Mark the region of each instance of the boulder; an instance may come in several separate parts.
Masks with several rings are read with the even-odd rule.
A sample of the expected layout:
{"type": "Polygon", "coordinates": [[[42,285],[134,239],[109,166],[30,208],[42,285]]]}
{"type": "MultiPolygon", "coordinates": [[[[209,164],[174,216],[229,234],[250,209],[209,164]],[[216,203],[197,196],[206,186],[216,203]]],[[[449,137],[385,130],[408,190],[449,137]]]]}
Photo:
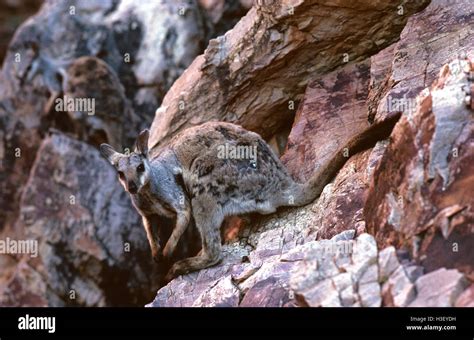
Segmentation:
{"type": "Polygon", "coordinates": [[[24,21],[29,16],[35,13],[41,5],[41,0],[2,0],[0,3],[2,10],[0,14],[0,64],[2,64],[4,56],[8,46],[8,44],[16,29],[19,22],[24,21]]]}
{"type": "MultiPolygon", "coordinates": [[[[0,76],[0,205],[5,208],[0,213],[0,229],[10,229],[18,214],[18,202],[22,187],[26,182],[38,148],[50,128],[55,128],[94,145],[107,142],[124,149],[131,149],[136,135],[151,123],[152,117],[164,94],[174,81],[205,47],[210,34],[215,30],[212,22],[207,23],[196,1],[184,3],[154,1],[143,3],[132,1],[68,1],[46,0],[36,14],[23,23],[17,30],[8,47],[0,76]],[[70,112],[55,110],[55,99],[68,95],[74,98],[94,98],[97,106],[96,115],[85,115],[77,110],[70,112]],[[85,60],[95,60],[96,64],[81,64],[85,60]],[[125,121],[128,128],[122,131],[125,121]],[[87,71],[83,68],[91,66],[87,71]]],[[[238,11],[230,13],[244,15],[238,11]]]]}
{"type": "Polygon", "coordinates": [[[47,285],[40,273],[39,273],[25,261],[21,261],[16,265],[14,273],[4,282],[0,286],[0,306],[5,307],[48,307],[47,294],[47,285]]]}
{"type": "Polygon", "coordinates": [[[152,154],[176,133],[187,127],[214,120],[220,120],[237,123],[248,129],[256,132],[269,139],[292,122],[296,108],[295,104],[300,101],[310,79],[325,74],[347,62],[364,59],[394,42],[411,14],[423,9],[430,1],[403,1],[402,5],[388,2],[359,1],[343,6],[336,2],[325,4],[316,0],[267,2],[253,7],[234,27],[223,36],[211,40],[203,55],[199,56],[174,84],[157,110],[151,129],[150,146],[152,154]],[[399,11],[398,6],[403,6],[403,12],[399,11]],[[360,15],[362,9],[365,15],[360,15]]]}
{"type": "Polygon", "coordinates": [[[150,116],[159,105],[165,93],[173,83],[192,62],[194,58],[204,50],[208,40],[205,27],[205,21],[197,1],[154,1],[138,2],[131,0],[122,0],[111,13],[104,18],[106,25],[115,38],[117,48],[120,52],[119,73],[130,97],[133,98],[134,108],[147,118],[146,125],[150,123],[150,116]]]}
{"type": "Polygon", "coordinates": [[[474,5],[472,1],[466,0],[453,1],[449,0],[432,0],[426,9],[410,17],[400,36],[400,41],[371,58],[381,63],[384,59],[386,67],[379,67],[379,74],[384,75],[388,85],[380,94],[381,100],[377,103],[376,110],[371,111],[371,118],[376,121],[384,119],[388,116],[397,112],[413,113],[416,108],[416,96],[425,88],[430,87],[437,78],[440,70],[445,64],[457,58],[467,55],[474,57],[473,52],[474,46],[472,35],[471,25],[474,12],[474,5]]]}
{"type": "MultiPolygon", "coordinates": [[[[21,25],[9,46],[0,78],[0,238],[12,235],[39,243],[39,257],[0,255],[0,306],[113,306],[146,305],[151,307],[320,306],[472,306],[472,224],[472,161],[473,57],[469,26],[474,10],[470,1],[429,0],[391,2],[360,0],[351,2],[308,0],[258,1],[242,19],[252,1],[202,0],[181,2],[159,1],[144,3],[128,0],[87,2],[47,0],[36,15],[21,25]],[[231,121],[264,135],[297,181],[306,181],[320,164],[336,153],[346,153],[346,142],[359,136],[371,137],[367,144],[346,154],[347,160],[317,200],[304,207],[282,209],[268,216],[253,215],[225,222],[223,261],[216,266],[178,277],[160,288],[159,281],[168,264],[153,265],[141,221],[111,168],[95,148],[104,141],[124,150],[132,147],[136,133],[152,123],[150,144],[152,155],[184,128],[212,120],[231,121]],[[96,99],[94,115],[84,110],[56,110],[52,103],[64,97],[96,99]]],[[[194,255],[197,251],[178,248],[177,258],[194,255]]],[[[183,239],[199,240],[192,225],[183,239]]],[[[171,221],[163,221],[162,228],[171,228],[171,221]]]]}
{"type": "MultiPolygon", "coordinates": [[[[106,142],[125,152],[132,149],[136,135],[151,123],[153,113],[171,84],[206,46],[208,40],[239,19],[249,7],[225,4],[208,16],[196,1],[177,2],[169,1],[155,1],[144,3],[129,1],[73,1],[45,0],[36,14],[21,24],[17,30],[9,43],[0,75],[0,221],[0,238],[11,237],[24,238],[32,229],[27,228],[22,213],[41,214],[36,201],[20,200],[25,189],[32,200],[45,198],[41,192],[35,192],[43,177],[48,179],[48,204],[55,204],[55,198],[65,199],[66,189],[55,182],[50,184],[48,174],[66,173],[77,182],[73,189],[85,197],[91,196],[93,178],[107,164],[97,160],[88,173],[75,162],[85,165],[85,159],[79,157],[78,150],[94,153],[93,148],[77,141],[85,142],[96,147],[102,142],[106,142]],[[95,100],[92,110],[58,108],[55,104],[69,100],[95,100]]],[[[54,287],[43,294],[43,299],[50,305],[121,305],[141,304],[153,290],[151,266],[140,220],[119,186],[112,170],[108,169],[103,175],[112,186],[94,199],[105,200],[112,187],[121,198],[108,201],[106,210],[124,222],[114,220],[115,227],[129,223],[120,233],[110,239],[114,246],[94,236],[94,228],[103,221],[89,217],[86,207],[71,213],[67,205],[59,205],[61,212],[49,221],[45,214],[33,229],[66,239],[59,245],[59,240],[52,246],[42,240],[42,249],[50,249],[40,262],[27,260],[27,264],[54,287]],[[122,238],[133,235],[138,265],[134,270],[132,264],[106,248],[123,249],[122,238]],[[85,225],[84,235],[69,239],[63,229],[76,224],[85,225]],[[77,299],[70,299],[67,288],[77,295],[77,299]],[[62,255],[67,266],[61,267],[60,262],[62,255]],[[105,279],[96,277],[97,271],[101,272],[105,279]],[[113,286],[109,293],[104,290],[107,285],[113,286]],[[136,279],[128,279],[128,275],[137,275],[136,279]],[[89,254],[76,257],[78,252],[89,254]]],[[[0,286],[22,281],[22,276],[10,272],[16,272],[16,261],[25,261],[19,257],[2,261],[4,274],[0,278],[0,286]]],[[[7,1],[8,15],[13,11],[33,13],[32,7],[40,7],[38,1],[27,1],[21,4],[14,0],[7,1]]],[[[0,31],[13,22],[1,20],[0,31]]],[[[103,238],[110,238],[102,228],[103,238]]],[[[43,213],[54,213],[47,208],[43,213]]],[[[23,301],[18,292],[18,301],[23,301]]]]}
{"type": "Polygon", "coordinates": [[[270,252],[264,257],[253,255],[259,249],[264,249],[267,245],[265,233],[281,234],[282,230],[278,228],[261,233],[257,243],[247,252],[242,250],[242,242],[224,245],[225,256],[221,264],[201,271],[181,276],[159,290],[153,302],[146,306],[153,307],[183,307],[232,306],[255,307],[292,307],[296,306],[329,307],[432,306],[453,306],[456,302],[461,305],[470,303],[471,293],[469,289],[460,295],[467,286],[467,278],[456,270],[441,269],[436,272],[423,275],[419,268],[408,263],[399,261],[392,246],[379,251],[373,236],[365,233],[355,238],[354,231],[346,231],[336,235],[332,239],[315,241],[308,240],[288,249],[281,248],[279,253],[270,252]],[[380,273],[386,273],[386,277],[381,277],[380,273]]]}
{"type": "Polygon", "coordinates": [[[48,301],[48,305],[61,306],[69,305],[91,306],[122,305],[136,305],[149,299],[156,286],[153,279],[152,263],[147,240],[138,214],[130,208],[130,199],[117,180],[115,172],[95,148],[70,138],[58,132],[46,138],[41,145],[27,184],[21,197],[20,214],[16,227],[25,230],[25,238],[38,241],[39,259],[34,267],[48,287],[44,298],[48,301]]]}
{"type": "Polygon", "coordinates": [[[471,284],[466,290],[459,295],[456,301],[455,306],[458,307],[474,307],[474,285],[471,284]]]}
{"type": "Polygon", "coordinates": [[[421,277],[416,282],[416,289],[417,295],[416,299],[409,304],[409,307],[452,307],[460,295],[468,285],[466,278],[461,273],[454,269],[448,270],[444,268],[439,269],[421,277]]]}
{"type": "Polygon", "coordinates": [[[371,66],[370,59],[361,62],[348,64],[322,77],[315,75],[315,79],[308,84],[303,99],[299,105],[282,160],[294,178],[302,182],[309,179],[312,173],[322,164],[335,153],[344,153],[348,159],[351,155],[344,148],[349,140],[369,127],[367,116],[367,99],[369,92],[370,70],[371,66]]]}
{"type": "Polygon", "coordinates": [[[466,104],[466,98],[470,96],[465,91],[469,86],[474,64],[467,59],[456,59],[441,69],[439,78],[431,88],[421,93],[417,100],[417,108],[412,114],[405,114],[392,132],[391,141],[375,171],[364,210],[368,231],[375,236],[380,246],[393,245],[397,248],[406,247],[428,272],[442,267],[455,268],[472,277],[474,259],[471,245],[474,241],[473,218],[474,201],[469,191],[473,184],[471,174],[473,169],[472,154],[472,112],[466,104]]]}

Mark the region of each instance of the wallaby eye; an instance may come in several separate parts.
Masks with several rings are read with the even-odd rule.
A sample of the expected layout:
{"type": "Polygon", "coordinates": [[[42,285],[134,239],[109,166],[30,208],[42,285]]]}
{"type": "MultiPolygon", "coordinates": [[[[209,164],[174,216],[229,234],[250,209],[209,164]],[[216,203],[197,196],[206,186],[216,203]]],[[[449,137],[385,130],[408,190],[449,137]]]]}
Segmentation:
{"type": "Polygon", "coordinates": [[[139,172],[143,172],[145,169],[144,164],[143,166],[143,162],[142,164],[138,165],[136,169],[138,173],[139,172]]]}
{"type": "Polygon", "coordinates": [[[119,171],[118,174],[120,179],[124,180],[125,177],[123,172],[119,171]]]}

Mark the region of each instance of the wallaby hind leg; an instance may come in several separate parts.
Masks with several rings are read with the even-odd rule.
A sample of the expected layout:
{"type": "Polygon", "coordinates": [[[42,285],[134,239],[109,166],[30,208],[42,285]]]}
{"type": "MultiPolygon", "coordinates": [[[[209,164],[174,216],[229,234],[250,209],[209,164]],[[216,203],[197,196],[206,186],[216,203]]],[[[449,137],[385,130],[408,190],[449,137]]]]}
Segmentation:
{"type": "Polygon", "coordinates": [[[177,276],[209,267],[219,262],[221,258],[221,243],[220,228],[224,217],[220,208],[218,206],[213,210],[209,209],[210,204],[206,204],[206,207],[201,207],[193,203],[193,209],[196,226],[201,236],[202,242],[202,249],[199,255],[181,260],[174,264],[166,276],[166,281],[170,281],[177,276]]]}

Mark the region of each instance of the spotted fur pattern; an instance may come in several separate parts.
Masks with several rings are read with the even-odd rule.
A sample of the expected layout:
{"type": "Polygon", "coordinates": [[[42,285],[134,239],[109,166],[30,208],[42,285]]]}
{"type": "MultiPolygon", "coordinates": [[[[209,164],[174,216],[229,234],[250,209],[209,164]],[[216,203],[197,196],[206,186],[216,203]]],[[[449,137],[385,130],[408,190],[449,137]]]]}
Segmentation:
{"type": "MultiPolygon", "coordinates": [[[[221,241],[220,228],[225,217],[252,213],[269,214],[275,212],[279,206],[301,206],[309,203],[319,195],[324,187],[342,166],[347,158],[340,153],[336,154],[318,169],[308,182],[303,184],[294,181],[273,151],[259,135],[233,124],[221,122],[210,122],[185,130],[176,136],[150,160],[148,156],[148,130],[139,135],[135,152],[127,156],[118,153],[107,145],[101,145],[101,151],[121,174],[121,181],[125,189],[131,193],[132,202],[142,217],[154,258],[158,261],[163,257],[170,260],[178,242],[192,218],[201,237],[202,249],[198,255],[180,260],[173,264],[167,276],[167,280],[171,280],[175,276],[211,266],[219,262],[221,257],[221,241]],[[152,230],[152,216],[163,215],[176,219],[175,227],[161,252],[159,237],[152,230]],[[224,157],[219,153],[224,145],[231,147],[256,147],[256,159],[248,159],[240,157],[224,157]],[[140,164],[144,165],[143,171],[136,171],[140,164]]],[[[372,135],[370,128],[365,134],[354,137],[347,146],[351,155],[372,135]]]]}

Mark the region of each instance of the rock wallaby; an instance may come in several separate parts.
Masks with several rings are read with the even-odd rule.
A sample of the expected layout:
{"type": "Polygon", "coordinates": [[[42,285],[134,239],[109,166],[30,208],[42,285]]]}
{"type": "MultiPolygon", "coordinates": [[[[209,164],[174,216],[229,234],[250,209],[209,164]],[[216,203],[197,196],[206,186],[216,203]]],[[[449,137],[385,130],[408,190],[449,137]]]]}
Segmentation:
{"type": "Polygon", "coordinates": [[[101,144],[100,151],[117,170],[120,182],[131,196],[133,204],[143,218],[143,222],[155,261],[170,258],[179,240],[192,218],[201,236],[202,250],[197,256],[183,259],[173,264],[164,280],[169,280],[179,275],[209,267],[219,262],[221,257],[221,246],[220,227],[225,217],[250,213],[270,214],[283,206],[302,206],[308,204],[320,195],[323,189],[347,160],[347,151],[352,155],[360,148],[387,136],[398,117],[385,121],[385,126],[371,127],[362,134],[355,136],[346,146],[346,153],[335,153],[333,157],[319,167],[307,182],[303,184],[294,181],[278,158],[267,144],[258,134],[248,131],[237,125],[221,122],[211,122],[187,129],[177,135],[151,159],[148,154],[148,129],[141,132],[137,139],[135,151],[127,155],[117,152],[109,144],[101,144]],[[161,250],[159,238],[152,225],[157,215],[162,215],[176,219],[176,224],[165,246],[161,250]]]}

